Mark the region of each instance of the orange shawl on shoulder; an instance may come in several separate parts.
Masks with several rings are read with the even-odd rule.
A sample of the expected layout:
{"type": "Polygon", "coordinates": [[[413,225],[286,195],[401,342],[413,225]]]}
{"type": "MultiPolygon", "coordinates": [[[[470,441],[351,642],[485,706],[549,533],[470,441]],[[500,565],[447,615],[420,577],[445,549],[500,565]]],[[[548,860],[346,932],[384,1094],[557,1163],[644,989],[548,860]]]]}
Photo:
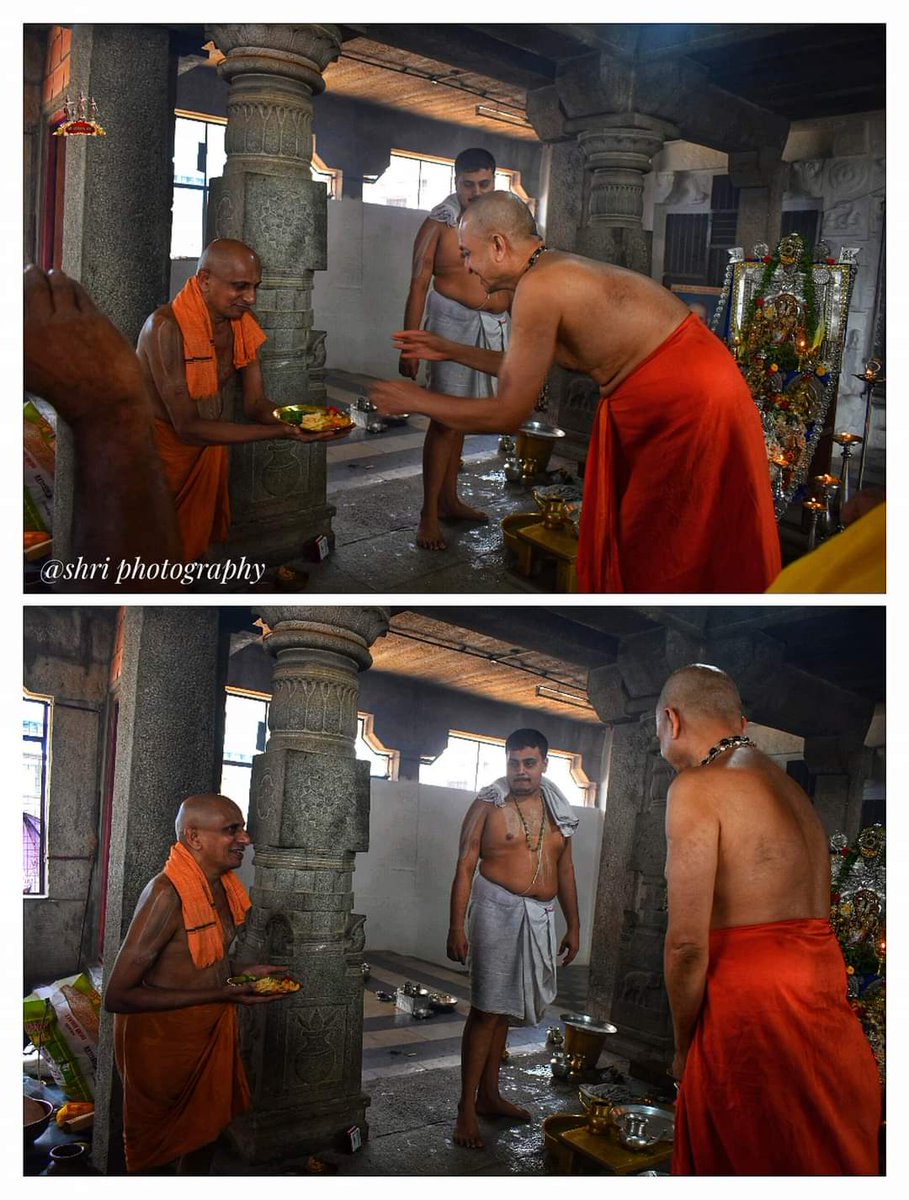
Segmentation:
{"type": "MultiPolygon", "coordinates": [[[[214,346],[212,322],[197,277],[192,276],[171,303],[171,307],[183,337],[185,370],[188,390],[191,398],[196,400],[215,395],[219,392],[217,359],[214,346]]],[[[231,321],[233,333],[233,364],[236,369],[242,369],[255,359],[258,349],[268,338],[251,314],[244,314],[242,318],[231,321]]]]}
{"type": "MultiPolygon", "coordinates": [[[[224,934],[216,909],[211,887],[205,874],[187,849],[180,843],[174,843],[163,872],[180,895],[187,938],[194,965],[201,969],[225,957],[226,949],[224,934]]],[[[235,926],[244,923],[251,902],[243,885],[231,870],[221,877],[235,926]]]]}

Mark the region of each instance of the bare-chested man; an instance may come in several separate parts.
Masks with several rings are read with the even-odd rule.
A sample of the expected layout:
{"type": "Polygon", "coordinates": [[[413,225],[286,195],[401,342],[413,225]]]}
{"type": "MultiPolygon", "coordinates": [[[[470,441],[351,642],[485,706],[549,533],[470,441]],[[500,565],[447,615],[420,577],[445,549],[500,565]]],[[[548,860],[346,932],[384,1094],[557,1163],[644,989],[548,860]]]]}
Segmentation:
{"type": "MultiPolygon", "coordinates": [[[[108,555],[113,563],[137,557],[146,562],[180,559],[180,545],[173,504],[152,439],[151,399],[132,346],[96,306],[80,284],[58,269],[46,273],[29,264],[24,272],[24,354],[26,387],[51,403],[72,431],[74,453],[73,556],[102,567],[108,555]]],[[[88,590],[110,590],[113,580],[93,573],[88,590]]],[[[137,580],[135,590],[161,591],[167,584],[137,580]]]]}
{"type": "MultiPolygon", "coordinates": [[[[172,1164],[178,1174],[206,1174],[216,1138],[235,1116],[249,1109],[251,1100],[239,1052],[236,1004],[265,1004],[282,996],[256,994],[254,983],[231,985],[226,982],[235,969],[228,958],[229,947],[250,905],[244,887],[234,875],[250,842],[239,807],[224,795],[202,794],[188,797],[180,806],[175,823],[176,840],[164,869],[145,887],[104,992],[105,1008],[115,1013],[115,1054],[124,1089],[124,1136],[128,1171],[146,1172],[172,1164]]],[[[269,973],[287,974],[283,968],[267,964],[243,965],[242,972],[258,978],[269,973]]]]}
{"type": "MultiPolygon", "coordinates": [[[[491,294],[478,278],[464,273],[458,241],[458,223],[462,214],[474,200],[495,188],[495,159],[481,147],[461,151],[455,162],[455,192],[433,210],[418,231],[413,250],[413,272],[404,315],[405,329],[419,328],[426,308],[425,329],[473,346],[505,350],[509,293],[491,294]]],[[[430,550],[446,549],[440,520],[486,521],[486,514],[464,503],[457,494],[457,480],[464,434],[433,420],[425,437],[423,455],[423,505],[417,535],[417,545],[430,550]]],[[[430,365],[430,389],[461,397],[492,396],[496,387],[491,375],[458,362],[436,361],[430,365]]],[[[399,371],[414,380],[420,363],[417,359],[402,354],[399,371]]]]}
{"type": "Polygon", "coordinates": [[[481,791],[465,815],[452,891],[447,955],[455,961],[470,963],[471,1006],[462,1037],[462,1084],[454,1135],[455,1144],[477,1148],[484,1146],[477,1116],[530,1119],[529,1112],[500,1096],[499,1073],[509,1025],[536,1025],[556,996],[556,957],[561,953],[563,967],[573,960],[579,949],[579,916],[570,838],[579,824],[561,790],[546,778],[548,740],[535,729],[516,730],[506,741],[506,776],[481,791]],[[554,902],[557,896],[568,928],[556,949],[554,902]],[[468,933],[463,928],[469,900],[468,933]]]}
{"type": "Polygon", "coordinates": [[[743,733],[747,725],[734,681],[716,668],[696,663],[673,673],[664,686],[656,709],[656,729],[663,758],[679,772],[669,791],[666,814],[668,910],[664,971],[676,1042],[672,1073],[681,1080],[672,1173],[704,1175],[831,1175],[876,1174],[881,1102],[878,1074],[871,1049],[846,999],[847,974],[841,950],[830,925],[830,860],[825,831],[806,793],[743,733]]]}
{"type": "Polygon", "coordinates": [[[252,312],[262,275],[259,258],[251,248],[236,240],[218,239],[203,250],[196,272],[173,301],[158,308],[145,322],[137,343],[139,359],[152,396],[156,443],[175,502],[185,562],[200,558],[211,544],[225,539],[230,523],[227,446],[263,440],[288,439],[307,442],[335,439],[343,434],[306,432],[275,417],[274,403],[267,398],[257,349],[266,339],[252,312]],[[224,420],[224,387],[239,371],[247,423],[224,420]]]}
{"type": "Polygon", "coordinates": [[[411,330],[395,336],[404,356],[434,360],[451,357],[499,377],[495,398],[456,400],[397,380],[375,384],[370,397],[382,413],[419,412],[459,432],[515,431],[528,417],[552,363],[588,374],[599,385],[601,396],[587,461],[577,566],[580,589],[599,592],[762,592],[780,570],[780,555],[763,433],[757,408],[731,354],[678,297],[640,273],[545,248],[526,205],[507,192],[494,192],[471,203],[460,220],[460,246],[465,268],[491,291],[514,290],[510,347],[504,355],[439,339],[435,334],[411,330]],[[680,536],[663,537],[668,519],[680,536]]]}

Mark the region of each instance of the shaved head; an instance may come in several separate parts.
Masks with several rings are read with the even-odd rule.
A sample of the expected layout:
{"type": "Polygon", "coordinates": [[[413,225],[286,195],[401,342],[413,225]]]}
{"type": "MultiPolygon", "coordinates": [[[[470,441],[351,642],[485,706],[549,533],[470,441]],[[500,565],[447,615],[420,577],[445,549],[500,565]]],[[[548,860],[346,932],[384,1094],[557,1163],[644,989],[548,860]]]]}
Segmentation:
{"type": "Polygon", "coordinates": [[[185,833],[188,827],[208,828],[220,823],[225,817],[240,812],[236,804],[224,795],[211,793],[207,794],[197,794],[186,797],[179,807],[175,822],[175,833],[178,841],[185,841],[185,833]]]}
{"type": "Polygon", "coordinates": [[[227,275],[243,274],[247,268],[253,266],[260,271],[260,260],[251,248],[238,240],[223,238],[212,241],[203,251],[197,265],[197,271],[206,270],[227,275]]]}
{"type": "Polygon", "coordinates": [[[482,237],[500,233],[514,243],[539,236],[533,215],[528,207],[518,196],[506,191],[493,191],[474,200],[465,211],[461,219],[461,225],[473,235],[482,237]]]}
{"type": "Polygon", "coordinates": [[[691,664],[672,673],[664,685],[658,701],[658,710],[673,708],[690,721],[708,720],[740,722],[742,715],[742,702],[736,685],[726,673],[715,667],[705,664],[691,664]]]}

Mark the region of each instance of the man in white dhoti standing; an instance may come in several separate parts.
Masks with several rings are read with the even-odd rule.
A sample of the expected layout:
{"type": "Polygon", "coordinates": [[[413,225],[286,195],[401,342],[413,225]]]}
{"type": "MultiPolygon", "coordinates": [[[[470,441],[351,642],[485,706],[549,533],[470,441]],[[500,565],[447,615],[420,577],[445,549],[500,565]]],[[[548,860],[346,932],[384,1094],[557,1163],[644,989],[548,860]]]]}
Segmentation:
{"type": "Polygon", "coordinates": [[[559,787],[546,778],[548,740],[535,729],[516,730],[506,741],[506,775],[479,793],[465,816],[452,892],[447,957],[470,965],[471,1007],[462,1038],[462,1085],[454,1134],[456,1145],[482,1148],[478,1116],[503,1116],[529,1121],[528,1111],[504,1099],[499,1092],[499,1071],[509,1025],[536,1025],[556,996],[556,959],[559,954],[565,967],[576,957],[579,945],[579,914],[570,839],[579,822],[559,787]],[[555,934],[555,901],[557,897],[568,928],[557,949],[555,934]]]}
{"type": "MultiPolygon", "coordinates": [[[[507,347],[507,315],[512,293],[504,290],[491,295],[477,277],[464,270],[458,239],[458,226],[461,215],[475,198],[495,189],[495,158],[481,147],[462,150],[455,162],[455,191],[433,209],[420,228],[414,242],[412,276],[405,309],[404,329],[417,329],[425,317],[425,328],[456,342],[503,352],[507,347]]],[[[428,550],[445,550],[446,544],[440,521],[486,521],[487,514],[466,504],[456,492],[464,435],[432,420],[426,434],[423,453],[423,501],[416,544],[428,550]]],[[[495,378],[454,361],[431,361],[429,388],[447,394],[474,398],[494,395],[495,378]]],[[[399,372],[414,380],[420,364],[419,359],[401,357],[399,372]]]]}

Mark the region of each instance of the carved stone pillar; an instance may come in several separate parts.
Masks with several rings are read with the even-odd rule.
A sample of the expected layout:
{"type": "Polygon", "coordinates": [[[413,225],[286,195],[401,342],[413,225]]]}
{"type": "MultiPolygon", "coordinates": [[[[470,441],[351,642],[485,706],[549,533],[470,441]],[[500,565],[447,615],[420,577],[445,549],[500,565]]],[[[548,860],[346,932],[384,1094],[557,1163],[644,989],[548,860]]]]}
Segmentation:
{"type": "Polygon", "coordinates": [[[649,276],[651,235],[642,228],[644,175],[651,169],[651,161],[666,139],[678,136],[678,131],[666,121],[636,113],[618,113],[583,118],[565,123],[566,131],[574,132],[585,157],[584,211],[577,244],[578,252],[592,258],[614,263],[649,276]]]}
{"type": "MultiPolygon", "coordinates": [[[[571,104],[553,85],[528,92],[527,114],[540,138],[548,144],[545,227],[548,245],[650,275],[652,234],[643,228],[644,176],[651,170],[651,161],[667,139],[678,137],[678,128],[663,119],[634,112],[585,112],[583,90],[571,93],[571,104]]],[[[586,457],[594,416],[599,403],[599,388],[586,376],[556,368],[550,374],[550,416],[568,435],[560,453],[582,462],[586,457]]],[[[591,102],[606,99],[593,92],[591,102]]]]}
{"type": "Polygon", "coordinates": [[[781,160],[782,149],[775,146],[753,151],[729,154],[729,175],[734,186],[739,189],[739,203],[736,230],[736,244],[745,248],[746,255],[750,255],[755,243],[764,242],[774,248],[780,238],[783,196],[789,182],[790,165],[781,160]]]}
{"type": "MultiPolygon", "coordinates": [[[[224,177],[213,182],[209,237],[232,237],[249,244],[261,258],[263,275],[255,311],[269,339],[259,352],[268,395],[277,404],[326,402],[324,332],[313,328],[312,295],[314,271],[327,268],[327,198],[325,185],[311,179],[313,96],[324,90],[323,69],[339,55],[340,31],[333,25],[207,25],[206,34],[227,57],[217,69],[230,84],[224,177]]],[[[233,519],[227,552],[273,563],[294,557],[319,533],[330,534],[333,509],[326,504],[325,446],[300,445],[277,439],[232,447],[230,485],[233,519]]]]}
{"type": "Polygon", "coordinates": [[[276,658],[269,720],[270,736],[265,752],[254,760],[248,824],[255,846],[255,883],[251,891],[253,907],[244,930],[244,959],[283,964],[304,983],[302,990],[280,1003],[244,1011],[244,1047],[253,1093],[253,1109],[230,1127],[240,1153],[250,1163],[293,1158],[329,1144],[354,1124],[367,1134],[365,1111],[370,1099],[361,1093],[363,917],[352,913],[355,852],[369,849],[369,766],[355,758],[359,672],[371,666],[370,644],[387,630],[389,613],[381,608],[266,608],[256,610],[267,623],[266,647],[276,658]]]}

